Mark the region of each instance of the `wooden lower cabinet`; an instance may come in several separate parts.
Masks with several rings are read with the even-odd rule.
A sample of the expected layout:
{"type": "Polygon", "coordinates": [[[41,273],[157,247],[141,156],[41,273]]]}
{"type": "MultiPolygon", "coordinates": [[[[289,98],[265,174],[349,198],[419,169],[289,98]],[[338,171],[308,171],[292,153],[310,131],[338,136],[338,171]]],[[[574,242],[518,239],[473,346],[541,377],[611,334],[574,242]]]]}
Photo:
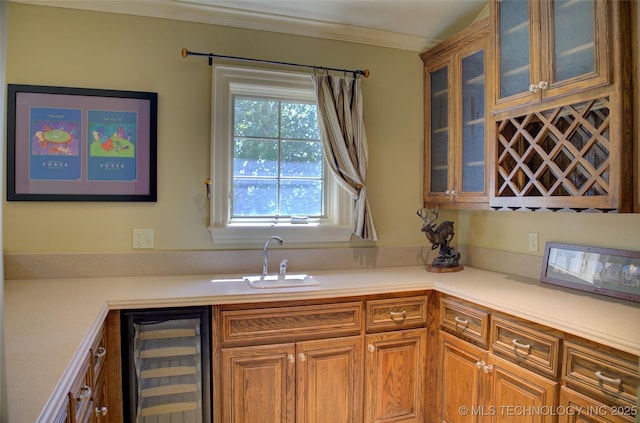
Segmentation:
{"type": "Polygon", "coordinates": [[[592,398],[577,392],[567,387],[563,387],[560,394],[559,409],[563,411],[559,418],[558,423],[624,423],[633,422],[640,412],[637,407],[631,406],[609,406],[592,398]]]}
{"type": "Polygon", "coordinates": [[[442,364],[440,381],[441,391],[440,405],[441,415],[440,421],[449,423],[478,422],[529,422],[550,423],[555,421],[556,402],[558,383],[523,368],[515,364],[496,356],[490,352],[445,332],[441,332],[441,360],[442,364]]]}
{"type": "Polygon", "coordinates": [[[425,423],[425,410],[427,339],[425,329],[414,329],[366,335],[367,351],[365,357],[365,386],[364,419],[365,423],[425,423]]]}
{"type": "Polygon", "coordinates": [[[222,348],[222,422],[227,423],[320,423],[326,422],[345,423],[358,423],[362,421],[362,336],[348,337],[283,344],[228,348],[222,348]]]}
{"type": "Polygon", "coordinates": [[[510,422],[515,421],[523,423],[531,422],[550,423],[555,422],[557,411],[556,403],[558,383],[527,370],[517,365],[489,353],[488,367],[481,370],[489,375],[490,382],[489,401],[490,406],[491,422],[510,422]]]}
{"type": "Polygon", "coordinates": [[[482,420],[486,406],[484,398],[487,388],[484,375],[477,367],[478,363],[487,361],[487,351],[447,333],[441,331],[441,376],[438,383],[441,388],[440,395],[441,423],[457,423],[478,422],[482,420]]]}

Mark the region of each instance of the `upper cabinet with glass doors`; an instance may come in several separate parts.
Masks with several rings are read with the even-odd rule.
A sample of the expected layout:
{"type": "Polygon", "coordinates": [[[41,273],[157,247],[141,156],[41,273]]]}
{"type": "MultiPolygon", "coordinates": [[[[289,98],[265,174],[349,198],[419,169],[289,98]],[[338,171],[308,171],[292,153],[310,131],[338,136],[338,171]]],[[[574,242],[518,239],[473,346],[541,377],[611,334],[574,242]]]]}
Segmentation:
{"type": "Polygon", "coordinates": [[[493,26],[492,30],[496,69],[494,85],[494,111],[507,109],[595,87],[609,83],[610,73],[607,46],[607,23],[609,18],[607,2],[600,0],[530,0],[495,0],[490,2],[493,26]]]}
{"type": "Polygon", "coordinates": [[[488,43],[488,20],[484,19],[451,38],[420,55],[424,63],[425,139],[424,206],[439,204],[447,208],[488,208],[488,169],[486,165],[486,135],[485,112],[488,108],[485,90],[487,64],[485,54],[488,43]]]}

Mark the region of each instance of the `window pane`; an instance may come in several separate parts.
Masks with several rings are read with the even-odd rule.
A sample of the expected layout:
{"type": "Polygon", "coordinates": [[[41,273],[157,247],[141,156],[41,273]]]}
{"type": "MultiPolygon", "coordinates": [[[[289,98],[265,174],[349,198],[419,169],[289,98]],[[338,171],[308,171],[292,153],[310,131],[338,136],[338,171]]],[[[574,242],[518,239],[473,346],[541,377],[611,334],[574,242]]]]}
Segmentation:
{"type": "Polygon", "coordinates": [[[234,143],[234,153],[233,176],[277,176],[278,172],[278,144],[277,140],[235,138],[234,143]]]}
{"type": "Polygon", "coordinates": [[[281,202],[280,206],[282,215],[295,215],[318,216],[322,215],[322,186],[321,181],[315,180],[282,180],[280,188],[281,190],[281,202]]]}
{"type": "Polygon", "coordinates": [[[311,177],[322,177],[322,144],[318,141],[313,142],[309,141],[282,141],[281,176],[311,177]]]}
{"type": "Polygon", "coordinates": [[[274,138],[278,137],[278,102],[271,100],[248,99],[236,98],[235,101],[234,127],[234,135],[248,137],[263,137],[274,138]]]}
{"type": "Polygon", "coordinates": [[[277,185],[278,183],[276,179],[260,179],[253,178],[249,179],[234,179],[233,184],[233,204],[232,217],[268,216],[272,216],[277,214],[277,185]]]}
{"type": "Polygon", "coordinates": [[[308,139],[319,140],[320,136],[317,119],[316,105],[312,104],[283,102],[281,107],[282,115],[282,130],[281,134],[282,138],[291,139],[308,139]]]}

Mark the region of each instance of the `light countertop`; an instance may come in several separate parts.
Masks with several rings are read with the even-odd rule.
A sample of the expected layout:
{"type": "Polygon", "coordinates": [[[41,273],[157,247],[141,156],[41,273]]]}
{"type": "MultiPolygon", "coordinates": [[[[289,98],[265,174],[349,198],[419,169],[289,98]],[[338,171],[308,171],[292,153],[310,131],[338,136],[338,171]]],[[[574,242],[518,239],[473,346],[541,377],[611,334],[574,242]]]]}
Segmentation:
{"type": "Polygon", "coordinates": [[[120,309],[221,304],[338,297],[415,290],[432,289],[592,340],[640,356],[640,304],[599,296],[540,283],[535,280],[471,268],[455,273],[429,273],[422,267],[407,266],[359,270],[313,272],[321,282],[322,286],[276,289],[251,289],[236,275],[189,275],[175,276],[10,280],[5,282],[4,312],[6,373],[10,422],[48,422],[62,403],[80,359],[85,354],[109,310],[120,309]]]}

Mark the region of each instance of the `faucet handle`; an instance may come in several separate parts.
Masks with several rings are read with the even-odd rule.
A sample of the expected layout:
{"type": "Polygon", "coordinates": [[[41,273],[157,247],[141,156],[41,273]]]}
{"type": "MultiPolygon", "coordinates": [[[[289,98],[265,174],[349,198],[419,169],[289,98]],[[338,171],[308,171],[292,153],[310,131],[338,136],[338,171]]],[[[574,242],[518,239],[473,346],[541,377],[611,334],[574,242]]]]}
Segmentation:
{"type": "Polygon", "coordinates": [[[287,271],[288,260],[287,259],[283,259],[280,263],[279,268],[279,279],[285,279],[287,271]]]}

